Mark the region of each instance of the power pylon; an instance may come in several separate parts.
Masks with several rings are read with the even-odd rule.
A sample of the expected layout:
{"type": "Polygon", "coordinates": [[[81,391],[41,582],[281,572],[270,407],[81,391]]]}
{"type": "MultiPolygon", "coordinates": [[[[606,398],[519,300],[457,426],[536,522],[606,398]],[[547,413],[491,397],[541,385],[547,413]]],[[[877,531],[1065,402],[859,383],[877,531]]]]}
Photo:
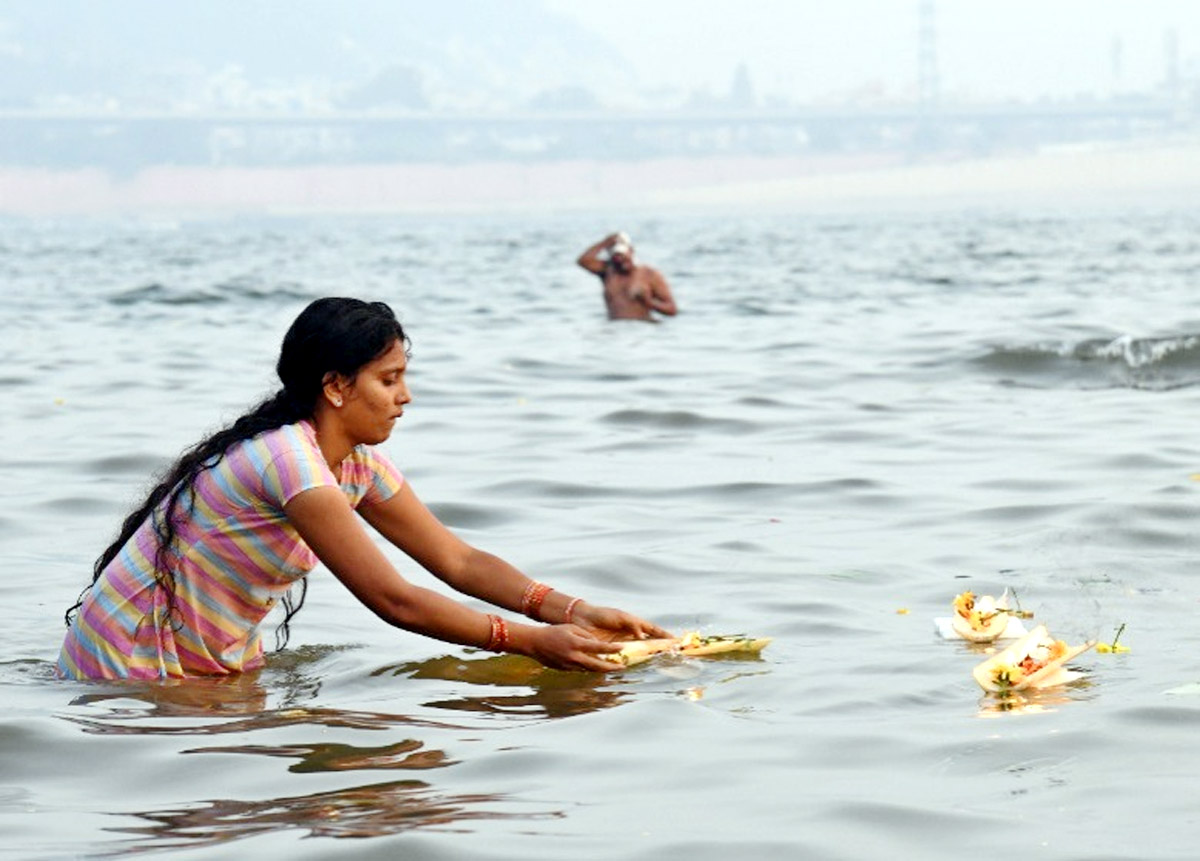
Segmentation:
{"type": "Polygon", "coordinates": [[[936,111],[940,96],[940,88],[937,61],[937,46],[935,21],[936,13],[934,0],[920,0],[919,7],[918,80],[918,96],[920,109],[923,114],[930,114],[936,111]]]}

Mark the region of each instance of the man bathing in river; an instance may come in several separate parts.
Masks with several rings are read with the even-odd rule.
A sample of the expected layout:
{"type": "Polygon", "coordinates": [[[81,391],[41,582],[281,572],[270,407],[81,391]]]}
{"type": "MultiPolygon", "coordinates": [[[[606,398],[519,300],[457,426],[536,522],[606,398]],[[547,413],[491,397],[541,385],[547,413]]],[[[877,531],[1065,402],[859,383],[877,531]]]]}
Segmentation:
{"type": "Polygon", "coordinates": [[[653,320],[652,311],[674,317],[677,307],[665,278],[655,268],[635,262],[633,245],[625,233],[614,233],[588,248],[577,260],[579,265],[602,279],[604,297],[610,319],[630,319],[653,320]]]}

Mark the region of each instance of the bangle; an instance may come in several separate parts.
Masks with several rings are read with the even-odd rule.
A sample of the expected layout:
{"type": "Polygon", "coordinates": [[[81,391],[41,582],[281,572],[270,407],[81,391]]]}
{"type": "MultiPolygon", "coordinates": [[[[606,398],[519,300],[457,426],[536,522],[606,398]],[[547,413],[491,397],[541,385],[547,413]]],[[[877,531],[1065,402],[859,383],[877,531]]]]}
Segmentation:
{"type": "Polygon", "coordinates": [[[508,630],[507,625],[504,619],[495,615],[488,615],[490,626],[490,632],[487,642],[481,647],[486,651],[503,652],[506,648],[508,644],[508,630]]]}
{"type": "Polygon", "coordinates": [[[583,599],[579,597],[575,597],[566,606],[564,614],[564,623],[572,623],[572,614],[576,607],[583,599]]]}
{"type": "Polygon", "coordinates": [[[521,601],[521,610],[523,614],[532,619],[540,621],[540,608],[548,594],[553,591],[552,587],[540,582],[531,580],[525,589],[521,601]]]}

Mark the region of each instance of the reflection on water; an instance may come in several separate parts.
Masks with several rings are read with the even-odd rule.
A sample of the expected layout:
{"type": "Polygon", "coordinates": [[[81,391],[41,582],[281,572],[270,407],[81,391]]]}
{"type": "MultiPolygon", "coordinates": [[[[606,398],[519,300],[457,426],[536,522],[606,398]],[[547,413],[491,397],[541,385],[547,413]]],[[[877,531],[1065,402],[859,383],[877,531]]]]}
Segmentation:
{"type": "Polygon", "coordinates": [[[399,726],[450,727],[443,723],[398,714],[314,707],[265,709],[268,693],[247,676],[219,681],[201,679],[184,682],[130,683],[128,687],[80,696],[70,702],[76,706],[108,705],[103,718],[92,718],[75,715],[58,715],[61,719],[77,724],[87,733],[110,735],[194,735],[239,733],[291,726],[314,725],[330,728],[384,730],[399,726]],[[184,725],[147,724],[143,721],[160,718],[223,717],[228,715],[230,720],[184,725]]]}
{"type": "Polygon", "coordinates": [[[321,662],[330,654],[347,650],[347,646],[310,646],[269,654],[265,668],[234,675],[191,678],[187,680],[72,682],[93,690],[72,700],[72,705],[87,705],[129,699],[150,707],[129,709],[116,708],[111,712],[116,716],[186,717],[255,715],[266,710],[269,702],[275,701],[278,711],[292,711],[286,708],[316,699],[321,683],[321,662]]]}
{"type": "Polygon", "coordinates": [[[1088,680],[1080,679],[1064,685],[1041,689],[1034,689],[1022,691],[1011,691],[1004,694],[985,694],[981,700],[978,716],[984,718],[993,718],[1011,714],[1032,714],[1056,711],[1061,707],[1071,703],[1084,701],[1091,698],[1088,692],[1092,685],[1088,680]]]}
{"type": "Polygon", "coordinates": [[[284,745],[280,746],[250,745],[197,748],[181,751],[185,753],[238,753],[300,758],[300,762],[293,764],[288,770],[294,773],[327,772],[374,769],[427,769],[443,767],[456,764],[441,750],[421,750],[423,743],[413,739],[407,739],[396,743],[377,747],[361,747],[352,745],[327,743],[307,745],[284,745]]]}
{"type": "Polygon", "coordinates": [[[260,682],[260,670],[237,675],[153,682],[133,681],[72,683],[101,689],[74,697],[70,704],[74,706],[108,705],[110,716],[119,719],[134,717],[203,717],[251,715],[263,712],[268,702],[268,691],[260,682]]]}
{"type": "MultiPolygon", "coordinates": [[[[303,706],[267,708],[272,698],[278,699],[278,686],[264,687],[260,671],[237,676],[183,681],[103,683],[103,690],[73,698],[72,706],[107,705],[106,714],[100,718],[71,715],[59,715],[90,733],[117,735],[165,735],[228,734],[307,724],[341,728],[385,730],[399,725],[462,729],[447,723],[405,715],[303,706]],[[222,718],[219,722],[183,725],[147,724],[149,718],[222,718]]],[[[478,658],[447,656],[380,667],[369,674],[373,677],[402,676],[415,679],[450,681],[491,688],[522,688],[522,693],[470,695],[424,703],[429,708],[534,718],[562,718],[613,707],[627,700],[628,694],[615,688],[616,681],[604,675],[550,670],[529,659],[511,654],[478,658]]]]}
{"type": "Polygon", "coordinates": [[[627,700],[628,694],[618,690],[604,690],[616,684],[612,678],[597,674],[550,670],[527,658],[511,655],[498,655],[479,659],[445,656],[425,661],[383,666],[374,671],[373,676],[392,675],[420,679],[434,679],[500,687],[520,687],[532,689],[528,693],[467,696],[427,702],[426,707],[510,717],[563,718],[614,707],[627,700]]]}
{"type": "Polygon", "coordinates": [[[135,851],[182,849],[221,844],[270,832],[297,830],[312,836],[335,837],[375,837],[435,826],[456,826],[468,820],[499,819],[547,819],[563,817],[562,811],[508,813],[480,809],[481,805],[504,802],[504,796],[480,794],[440,794],[420,780],[403,780],[305,795],[253,801],[218,799],[185,808],[139,812],[134,815],[153,824],[146,826],[116,827],[106,830],[143,836],[135,845],[122,847],[120,854],[135,851]]]}
{"type": "MultiPolygon", "coordinates": [[[[195,747],[177,751],[183,754],[225,754],[294,759],[287,771],[293,774],[329,774],[386,769],[428,772],[457,765],[460,760],[412,735],[377,746],[297,738],[297,732],[340,730],[394,730],[399,727],[458,732],[479,729],[400,714],[299,705],[269,707],[273,703],[294,701],[306,678],[304,658],[276,660],[270,669],[226,678],[160,682],[101,683],[71,701],[72,706],[99,709],[100,715],[59,714],[87,734],[144,737],[229,735],[286,730],[291,737],[274,744],[256,743],[195,747]]],[[[557,810],[512,811],[516,802],[499,793],[448,794],[423,781],[405,780],[260,800],[222,799],[196,800],[167,809],[108,811],[112,815],[133,816],[151,824],[107,829],[137,836],[133,842],[109,847],[108,855],[209,846],[271,832],[297,830],[311,836],[344,837],[382,836],[416,828],[452,826],[459,831],[469,820],[558,818],[566,814],[557,810]]],[[[480,712],[524,712],[541,717],[557,717],[610,707],[624,698],[616,692],[599,690],[609,682],[592,674],[551,672],[526,659],[507,656],[479,659],[447,657],[380,668],[369,675],[457,681],[467,688],[522,688],[532,693],[462,697],[434,707],[480,712]]]]}

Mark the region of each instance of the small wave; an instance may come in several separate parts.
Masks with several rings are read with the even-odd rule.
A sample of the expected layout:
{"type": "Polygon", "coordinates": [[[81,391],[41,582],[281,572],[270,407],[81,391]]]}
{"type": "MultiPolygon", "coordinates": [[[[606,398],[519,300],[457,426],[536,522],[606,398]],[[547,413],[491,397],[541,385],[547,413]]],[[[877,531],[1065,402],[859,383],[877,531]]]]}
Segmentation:
{"type": "Polygon", "coordinates": [[[973,260],[986,263],[992,263],[1004,261],[1029,259],[1032,255],[1028,252],[1013,248],[1006,247],[989,249],[981,247],[975,243],[968,243],[963,249],[964,253],[973,260]]]}
{"type": "Polygon", "coordinates": [[[225,300],[215,292],[176,289],[157,283],[152,283],[137,288],[129,289],[113,295],[109,299],[110,303],[119,306],[127,306],[143,304],[183,305],[195,305],[218,304],[225,300]]]}
{"type": "Polygon", "coordinates": [[[733,433],[749,433],[759,429],[753,423],[735,419],[714,418],[685,410],[674,410],[662,411],[639,409],[621,409],[602,416],[601,421],[609,424],[641,427],[660,430],[699,430],[722,431],[733,433]]]}
{"type": "Polygon", "coordinates": [[[463,529],[480,529],[502,525],[513,519],[505,514],[499,507],[490,508],[476,505],[447,503],[434,503],[429,506],[441,521],[454,528],[463,529]]]}
{"type": "Polygon", "coordinates": [[[113,507],[112,501],[107,497],[72,496],[55,498],[36,504],[39,509],[58,514],[77,514],[81,515],[98,514],[107,514],[113,507]]]}
{"type": "Polygon", "coordinates": [[[109,303],[119,306],[154,305],[182,306],[187,305],[217,305],[230,302],[288,302],[310,299],[313,295],[298,284],[284,284],[269,287],[245,282],[231,281],[217,284],[208,288],[189,288],[168,286],[157,282],[119,292],[109,297],[109,303]]]}
{"type": "Polygon", "coordinates": [[[1085,388],[1129,388],[1153,390],[1169,390],[1200,384],[1200,335],[1185,335],[1153,338],[1136,338],[1129,334],[1109,339],[1089,339],[1074,343],[1044,343],[1028,345],[994,347],[974,360],[975,364],[992,373],[999,374],[1006,383],[1039,387],[1073,385],[1085,388]]]}
{"type": "Polygon", "coordinates": [[[232,298],[264,302],[282,302],[305,301],[315,298],[317,294],[298,283],[284,283],[269,287],[257,286],[234,282],[226,284],[218,285],[220,289],[232,298]]]}
{"type": "Polygon", "coordinates": [[[79,466],[80,470],[93,475],[106,476],[130,476],[143,478],[149,468],[149,461],[154,459],[144,454],[127,454],[101,457],[82,461],[79,466]]]}
{"type": "Polygon", "coordinates": [[[23,658],[0,662],[0,683],[7,685],[22,684],[35,684],[40,685],[57,679],[54,662],[40,659],[23,658]]]}
{"type": "MultiPolygon", "coordinates": [[[[606,488],[587,483],[534,480],[500,482],[485,488],[483,492],[490,498],[502,499],[512,497],[531,499],[551,498],[556,499],[622,499],[622,492],[616,489],[606,488]]],[[[441,514],[445,509],[439,508],[436,513],[441,514]]]]}
{"type": "Polygon", "coordinates": [[[735,302],[732,306],[730,311],[737,316],[753,317],[770,316],[773,310],[767,305],[759,300],[751,299],[746,299],[735,302]]]}
{"type": "Polygon", "coordinates": [[[1099,339],[1081,342],[1072,352],[1075,357],[1085,361],[1098,360],[1121,360],[1131,368],[1177,363],[1180,359],[1200,365],[1200,336],[1194,335],[1163,338],[1134,338],[1128,334],[1109,341],[1099,339]]]}

